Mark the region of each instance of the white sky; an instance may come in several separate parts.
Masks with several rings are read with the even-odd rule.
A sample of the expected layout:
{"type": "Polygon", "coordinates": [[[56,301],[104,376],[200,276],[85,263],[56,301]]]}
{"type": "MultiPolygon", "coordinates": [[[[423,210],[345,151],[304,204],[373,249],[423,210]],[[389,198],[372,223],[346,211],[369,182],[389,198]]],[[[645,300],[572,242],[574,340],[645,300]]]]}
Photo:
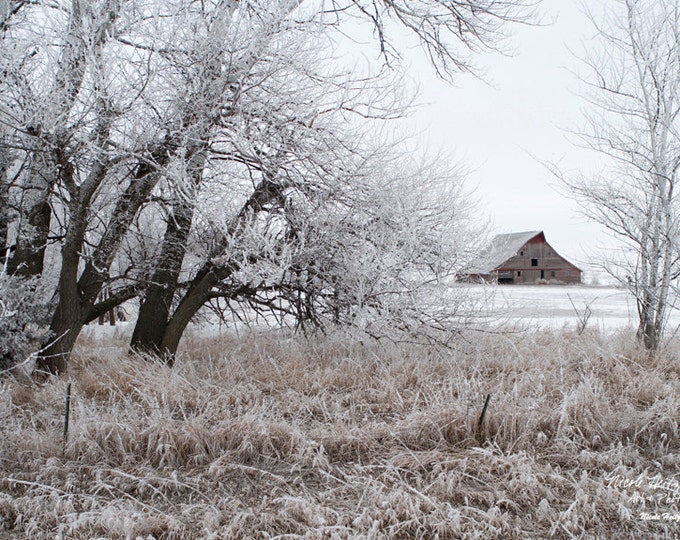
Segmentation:
{"type": "Polygon", "coordinates": [[[540,161],[558,162],[562,170],[597,170],[600,156],[572,145],[567,130],[583,127],[582,110],[586,103],[578,96],[580,84],[574,72],[579,68],[579,61],[569,50],[582,51],[584,41],[593,34],[592,28],[574,0],[544,0],[540,8],[546,26],[517,26],[508,44],[514,52],[512,56],[490,53],[476,57],[476,63],[485,70],[488,84],[470,75],[459,75],[452,85],[436,79],[430,66],[426,65],[422,56],[415,56],[408,74],[420,81],[422,106],[408,121],[409,126],[419,133],[423,144],[445,150],[472,168],[469,180],[494,224],[493,232],[517,232],[529,230],[544,230],[548,240],[557,251],[584,268],[600,246],[611,242],[602,229],[579,215],[577,205],[559,192],[555,179],[540,161]]]}

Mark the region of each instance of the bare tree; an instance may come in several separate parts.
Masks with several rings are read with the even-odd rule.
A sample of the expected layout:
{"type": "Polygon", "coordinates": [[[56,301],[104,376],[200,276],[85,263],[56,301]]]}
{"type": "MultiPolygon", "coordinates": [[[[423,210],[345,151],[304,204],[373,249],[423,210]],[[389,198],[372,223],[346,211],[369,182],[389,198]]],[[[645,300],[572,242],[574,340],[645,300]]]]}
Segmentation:
{"type": "Polygon", "coordinates": [[[149,197],[159,177],[157,172],[177,146],[172,121],[165,122],[163,102],[154,102],[163,83],[147,50],[131,45],[140,26],[146,30],[160,18],[157,14],[122,11],[122,3],[105,1],[84,3],[75,0],[65,5],[28,3],[21,21],[12,27],[3,44],[9,52],[20,50],[24,55],[8,55],[7,97],[0,112],[7,134],[8,145],[27,166],[13,166],[21,173],[9,192],[19,216],[10,269],[23,276],[42,274],[45,249],[50,232],[60,245],[56,298],[51,318],[52,341],[43,348],[37,367],[50,372],[64,371],[67,357],[84,323],[116,303],[137,294],[131,285],[116,291],[100,306],[95,302],[102,287],[110,279],[109,268],[138,210],[149,197]]]}
{"type": "Polygon", "coordinates": [[[44,275],[46,251],[53,242],[59,265],[50,329],[54,340],[43,349],[37,367],[54,374],[65,370],[69,354],[83,325],[110,307],[147,289],[142,322],[165,319],[162,336],[144,322],[140,340],[155,349],[175,350],[182,332],[195,313],[248,265],[269,259],[272,252],[238,248],[264,230],[274,234],[293,192],[310,200],[335,192],[329,186],[355,169],[343,170],[342,156],[354,153],[345,115],[393,117],[401,113],[390,104],[388,82],[358,96],[364,82],[335,72],[330,64],[321,70],[290,61],[298,51],[280,36],[306,35],[323,48],[330,32],[358,16],[375,26],[377,42],[387,62],[394,64],[398,57],[390,21],[417,34],[441,75],[468,68],[467,51],[493,45],[504,22],[525,19],[529,0],[442,2],[430,0],[416,4],[398,1],[330,0],[326,2],[235,0],[157,2],[136,0],[46,1],[1,3],[3,87],[0,109],[3,182],[0,194],[16,211],[16,219],[2,217],[15,231],[9,270],[27,277],[44,275]],[[197,225],[197,201],[216,177],[227,190],[251,183],[240,199],[200,260],[191,259],[189,240],[197,225]],[[162,238],[147,254],[124,255],[144,218],[165,215],[162,238]],[[239,167],[233,182],[228,179],[233,170],[219,170],[218,161],[239,167]],[[107,283],[112,293],[104,302],[96,300],[107,283]],[[127,259],[132,262],[116,276],[111,270],[127,259]]]}
{"type": "MultiPolygon", "coordinates": [[[[353,163],[358,158],[357,139],[350,142],[343,127],[343,116],[360,105],[348,98],[344,81],[313,71],[311,61],[301,49],[296,49],[295,60],[289,60],[284,70],[280,66],[247,94],[241,97],[241,118],[229,118],[226,132],[221,130],[215,136],[210,154],[210,167],[204,173],[212,178],[203,184],[202,201],[221,199],[221,205],[205,205],[196,216],[206,224],[202,237],[205,247],[190,265],[184,262],[188,280],[182,284],[167,284],[180,295],[175,306],[165,308],[166,319],[143,321],[161,329],[155,351],[171,361],[186,326],[205,303],[216,297],[224,297],[236,302],[250,298],[261,291],[271,291],[280,283],[276,280],[287,249],[287,218],[293,210],[292,201],[302,201],[337,200],[361,175],[353,163]],[[245,275],[255,268],[260,279],[254,281],[245,275]],[[273,272],[270,276],[263,270],[266,266],[273,272]]],[[[379,101],[368,99],[376,110],[382,110],[379,101]]],[[[358,98],[366,97],[360,91],[358,98]]],[[[391,114],[397,114],[390,105],[391,114]]]]}
{"type": "MultiPolygon", "coordinates": [[[[252,250],[246,257],[236,246],[242,243],[234,239],[257,214],[275,215],[296,190],[300,193],[329,193],[328,180],[338,177],[331,164],[339,161],[339,151],[332,157],[326,149],[334,147],[341,151],[351,145],[337,138],[324,122],[333,114],[354,112],[363,117],[398,117],[402,108],[385,100],[390,94],[386,81],[375,81],[376,91],[350,97],[349,89],[365,87],[366,81],[350,81],[348,72],[341,78],[324,76],[323,70],[311,67],[319,63],[318,57],[301,62],[304,51],[289,43],[283,48],[296,51],[295,57],[286,58],[284,65],[268,62],[265,68],[270,75],[263,76],[262,60],[267,59],[265,41],[260,41],[259,50],[246,57],[247,70],[230,56],[230,64],[223,70],[242,91],[232,97],[238,99],[238,107],[228,104],[230,112],[215,129],[209,151],[208,165],[213,158],[231,160],[245,166],[245,171],[251,179],[252,189],[240,209],[236,208],[221,242],[208,251],[209,257],[200,268],[193,271],[191,280],[180,285],[178,279],[189,236],[186,227],[178,227],[176,220],[169,221],[154,275],[145,296],[132,340],[133,349],[158,353],[171,360],[187,324],[205,303],[217,297],[229,298],[232,303],[240,299],[253,306],[259,293],[265,291],[262,305],[272,307],[271,297],[274,286],[268,278],[258,288],[238,281],[248,258],[262,261],[269,258],[252,250]],[[283,72],[288,80],[277,89],[272,88],[271,79],[279,80],[283,72]],[[304,161],[312,167],[300,175],[300,164],[304,161]],[[258,78],[264,82],[253,85],[251,81],[258,78]],[[341,95],[334,103],[329,96],[341,95]]],[[[242,20],[268,21],[269,31],[264,34],[271,43],[281,37],[270,29],[299,27],[304,15],[311,17],[304,23],[317,33],[343,23],[350,12],[368,18],[378,31],[378,40],[386,59],[393,58],[389,40],[382,26],[391,16],[418,34],[442,70],[468,69],[449,39],[473,48],[473,43],[490,45],[501,29],[497,23],[526,15],[526,2],[508,2],[491,9],[470,10],[468,5],[459,11],[430,4],[415,9],[395,3],[388,7],[350,2],[345,7],[334,1],[332,12],[306,8],[305,3],[283,2],[278,8],[256,9],[257,17],[252,16],[253,6],[239,8],[243,13],[242,20]],[[470,26],[480,26],[475,36],[458,24],[467,17],[470,26]],[[419,18],[429,21],[419,31],[414,22],[419,18]],[[296,15],[286,21],[290,12],[296,15]]],[[[194,201],[178,198],[168,214],[173,215],[182,207],[184,217],[192,218],[194,201]]],[[[198,179],[193,188],[204,189],[203,180],[198,179]]],[[[257,34],[256,26],[248,31],[257,34]]]]}
{"type": "Polygon", "coordinates": [[[49,28],[44,30],[40,44],[44,48],[42,61],[36,59],[39,43],[29,36],[37,32],[33,24],[38,24],[41,17],[45,19],[63,17],[56,7],[32,6],[33,17],[16,26],[16,35],[9,45],[14,49],[20,44],[24,45],[23,57],[18,59],[19,68],[9,71],[22,106],[14,111],[22,116],[11,118],[22,123],[21,132],[17,133],[18,143],[27,153],[26,173],[23,177],[19,213],[18,231],[9,267],[11,273],[32,277],[41,274],[50,230],[51,209],[50,196],[62,176],[71,173],[65,161],[75,126],[84,119],[84,112],[77,109],[79,93],[83,84],[88,64],[95,58],[109,36],[109,27],[117,15],[117,7],[114,2],[83,3],[79,0],[72,0],[68,8],[63,32],[54,36],[49,28]],[[57,63],[46,81],[41,70],[45,61],[57,63]],[[49,42],[55,37],[56,45],[49,42]]]}
{"type": "Polygon", "coordinates": [[[332,15],[340,26],[347,17],[358,17],[373,25],[377,43],[383,56],[388,64],[399,61],[400,55],[398,44],[404,29],[419,41],[440,77],[449,78],[462,71],[474,71],[472,53],[498,48],[507,35],[508,23],[528,23],[535,20],[534,8],[541,0],[456,0],[450,1],[428,0],[326,0],[326,12],[332,15]]]}
{"type": "MultiPolygon", "coordinates": [[[[8,261],[9,252],[8,239],[8,227],[10,222],[14,220],[14,214],[10,206],[9,189],[12,182],[12,176],[16,174],[12,169],[12,165],[18,160],[9,143],[10,139],[6,126],[0,122],[0,263],[5,267],[8,261]]],[[[5,44],[8,32],[15,23],[25,3],[20,1],[2,1],[0,5],[0,50],[6,51],[5,44]]],[[[10,62],[5,57],[2,67],[6,79],[10,62]]],[[[7,87],[0,82],[0,96],[6,93],[7,87]]]]}
{"type": "Polygon", "coordinates": [[[590,74],[586,79],[592,90],[588,97],[593,107],[588,129],[581,134],[587,145],[610,158],[611,171],[597,178],[564,179],[567,188],[582,205],[585,214],[611,231],[624,245],[623,256],[606,264],[606,270],[635,296],[639,318],[637,336],[648,350],[658,349],[674,298],[674,281],[679,275],[680,209],[677,190],[680,149],[680,11],[675,0],[617,0],[602,24],[590,16],[596,27],[599,44],[585,60],[590,74]]]}
{"type": "Polygon", "coordinates": [[[461,270],[484,244],[484,232],[474,218],[475,205],[464,189],[464,174],[450,167],[448,161],[435,158],[415,166],[415,155],[397,145],[391,160],[389,151],[381,149],[379,163],[373,164],[372,173],[342,196],[323,203],[320,208],[297,208],[290,214],[290,253],[280,293],[298,326],[324,329],[334,325],[357,329],[375,338],[398,340],[423,338],[441,343],[451,339],[473,314],[453,286],[461,270]],[[400,154],[409,155],[409,162],[400,154]]]}
{"type": "Polygon", "coordinates": [[[169,166],[176,168],[175,181],[169,183],[169,194],[166,209],[166,228],[158,257],[141,305],[131,344],[132,348],[141,351],[158,353],[167,320],[177,287],[205,169],[211,139],[219,121],[224,121],[223,117],[234,115],[241,94],[235,89],[244,85],[244,76],[258,58],[257,54],[251,54],[253,46],[247,47],[241,41],[229,43],[229,34],[236,3],[228,2],[212,11],[206,8],[196,13],[196,27],[202,29],[204,33],[196,35],[188,47],[179,47],[170,55],[174,63],[186,65],[178,86],[187,93],[180,96],[193,120],[193,126],[185,126],[186,137],[182,145],[183,150],[169,166]]]}
{"type": "Polygon", "coordinates": [[[448,341],[473,313],[460,297],[445,295],[460,269],[474,253],[473,248],[484,240],[472,226],[474,206],[463,191],[462,176],[440,164],[414,167],[395,154],[391,160],[383,146],[369,158],[358,155],[344,160],[345,180],[339,175],[327,184],[320,180],[309,182],[309,172],[304,184],[289,183],[278,190],[276,182],[263,182],[234,216],[228,241],[196,271],[171,316],[159,352],[170,364],[185,326],[207,302],[228,324],[235,319],[246,324],[264,322],[292,327],[306,333],[337,327],[358,330],[374,338],[448,341]]]}

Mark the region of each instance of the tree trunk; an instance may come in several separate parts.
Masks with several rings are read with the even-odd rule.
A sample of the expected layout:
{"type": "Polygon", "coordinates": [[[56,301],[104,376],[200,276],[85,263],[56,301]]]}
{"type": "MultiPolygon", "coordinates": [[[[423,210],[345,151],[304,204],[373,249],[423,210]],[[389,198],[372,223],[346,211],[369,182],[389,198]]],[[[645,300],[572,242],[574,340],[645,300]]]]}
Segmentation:
{"type": "Polygon", "coordinates": [[[130,347],[133,351],[160,355],[163,338],[171,309],[187,247],[188,240],[195,209],[196,193],[201,183],[206,155],[202,148],[189,159],[190,191],[189,196],[178,194],[172,208],[172,214],[168,220],[158,264],[154,273],[142,304],[131,340],[130,347]]]}
{"type": "Polygon", "coordinates": [[[2,269],[7,261],[8,251],[8,226],[11,218],[8,206],[9,202],[8,197],[9,184],[6,175],[9,164],[10,158],[5,149],[0,148],[0,269],[2,269]]]}
{"type": "Polygon", "coordinates": [[[32,161],[29,174],[22,198],[20,222],[15,249],[9,265],[10,272],[27,277],[40,275],[43,270],[45,251],[50,228],[51,208],[49,202],[50,193],[57,180],[60,173],[56,155],[61,152],[65,155],[64,144],[68,139],[66,123],[84,79],[86,59],[86,40],[82,34],[82,11],[81,0],[71,0],[68,27],[54,80],[49,110],[45,108],[43,120],[49,125],[32,125],[25,128],[33,135],[37,137],[38,145],[32,152],[32,161]]]}
{"type": "Polygon", "coordinates": [[[141,306],[130,344],[130,348],[134,351],[158,355],[161,349],[161,345],[165,331],[186,250],[190,227],[193,217],[193,205],[179,200],[174,207],[173,215],[169,218],[159,261],[148,288],[141,306]]]}
{"type": "Polygon", "coordinates": [[[42,148],[33,152],[32,158],[25,184],[22,186],[21,207],[19,213],[19,224],[14,249],[8,263],[8,272],[24,277],[33,277],[42,274],[47,241],[50,229],[51,211],[49,200],[51,190],[58,178],[58,172],[54,157],[47,149],[47,145],[42,142],[42,148]]]}
{"type": "Polygon", "coordinates": [[[50,228],[51,208],[45,197],[38,200],[36,204],[22,210],[23,215],[15,248],[8,263],[8,269],[9,273],[24,277],[33,277],[42,274],[47,241],[50,228]]]}
{"type": "MultiPolygon", "coordinates": [[[[39,356],[36,368],[43,373],[59,374],[66,370],[70,353],[83,326],[97,314],[95,302],[108,277],[108,272],[117,251],[135,216],[144,202],[148,199],[160,176],[146,163],[141,163],[138,168],[126,191],[117,203],[105,232],[96,248],[92,257],[85,266],[79,279],[78,273],[87,227],[87,216],[90,200],[97,182],[92,181],[92,189],[79,200],[74,200],[69,213],[72,218],[62,250],[62,263],[59,282],[59,299],[50,325],[51,337],[39,356]]],[[[153,155],[163,161],[168,157],[162,144],[153,155]]],[[[115,300],[121,302],[130,297],[131,293],[118,296],[115,300]]],[[[106,173],[106,166],[102,165],[99,169],[102,179],[106,173]]],[[[137,290],[131,287],[130,291],[137,290]]]]}
{"type": "MultiPolygon", "coordinates": [[[[169,365],[173,364],[180,340],[189,323],[202,306],[210,299],[213,287],[230,276],[238,269],[234,263],[229,263],[216,268],[211,262],[207,262],[197,273],[190,286],[172,315],[164,326],[163,335],[158,348],[158,353],[169,365]]],[[[282,186],[266,178],[258,184],[249,198],[244,204],[231,227],[230,236],[243,230],[249,218],[263,209],[265,205],[281,197],[282,186]]],[[[217,248],[215,254],[226,248],[226,242],[217,248]]],[[[147,324],[153,324],[152,320],[147,324]]]]}
{"type": "Polygon", "coordinates": [[[215,269],[211,269],[200,272],[183,298],[165,327],[163,337],[160,344],[160,355],[169,365],[173,364],[180,340],[187,326],[194,316],[210,297],[212,287],[222,278],[217,274],[215,269]]]}
{"type": "Polygon", "coordinates": [[[641,317],[636,335],[638,340],[642,343],[646,350],[652,352],[658,350],[659,340],[659,333],[657,330],[657,325],[647,316],[641,317]]]}
{"type": "Polygon", "coordinates": [[[51,336],[43,348],[37,362],[36,369],[40,375],[53,374],[58,375],[66,370],[69,355],[85,321],[85,314],[84,303],[88,302],[78,287],[78,270],[80,259],[80,252],[82,248],[87,227],[87,210],[78,199],[71,203],[69,210],[71,220],[62,249],[61,265],[58,289],[59,293],[57,305],[51,320],[50,329],[51,336]]]}
{"type": "Polygon", "coordinates": [[[36,364],[36,371],[41,377],[49,374],[58,375],[66,371],[68,364],[68,360],[85,320],[81,303],[78,298],[71,295],[65,295],[61,293],[60,301],[52,320],[50,327],[52,337],[47,345],[43,347],[36,364]]]}

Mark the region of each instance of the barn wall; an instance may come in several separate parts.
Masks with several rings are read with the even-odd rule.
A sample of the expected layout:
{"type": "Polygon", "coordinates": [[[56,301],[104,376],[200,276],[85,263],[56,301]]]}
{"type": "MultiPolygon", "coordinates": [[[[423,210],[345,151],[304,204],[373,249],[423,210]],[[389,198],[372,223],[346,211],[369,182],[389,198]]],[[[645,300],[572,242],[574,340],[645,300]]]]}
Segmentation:
{"type": "Polygon", "coordinates": [[[540,279],[560,281],[566,283],[581,283],[581,271],[567,260],[557,254],[553,248],[546,241],[542,234],[536,236],[519,249],[517,254],[509,259],[498,269],[498,273],[513,272],[513,283],[534,283],[540,279]],[[537,265],[532,265],[532,259],[537,265]]]}

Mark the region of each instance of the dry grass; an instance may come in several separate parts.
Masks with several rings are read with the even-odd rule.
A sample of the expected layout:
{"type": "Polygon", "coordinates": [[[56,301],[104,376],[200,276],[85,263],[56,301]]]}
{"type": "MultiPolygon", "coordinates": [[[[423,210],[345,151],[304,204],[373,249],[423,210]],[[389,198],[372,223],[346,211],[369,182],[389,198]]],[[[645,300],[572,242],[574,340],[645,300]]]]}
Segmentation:
{"type": "Polygon", "coordinates": [[[581,336],[564,331],[504,336],[475,334],[461,339],[456,351],[441,352],[410,346],[363,346],[332,337],[312,341],[255,334],[238,339],[188,340],[184,354],[174,369],[124,354],[121,338],[108,343],[81,342],[69,376],[74,390],[69,441],[63,453],[61,436],[66,380],[56,380],[39,387],[16,378],[0,382],[0,530],[31,538],[211,538],[402,539],[421,538],[676,538],[679,497],[680,355],[673,347],[651,361],[626,334],[606,338],[592,332],[581,336]],[[477,425],[486,394],[493,395],[483,425],[477,425]]]}

